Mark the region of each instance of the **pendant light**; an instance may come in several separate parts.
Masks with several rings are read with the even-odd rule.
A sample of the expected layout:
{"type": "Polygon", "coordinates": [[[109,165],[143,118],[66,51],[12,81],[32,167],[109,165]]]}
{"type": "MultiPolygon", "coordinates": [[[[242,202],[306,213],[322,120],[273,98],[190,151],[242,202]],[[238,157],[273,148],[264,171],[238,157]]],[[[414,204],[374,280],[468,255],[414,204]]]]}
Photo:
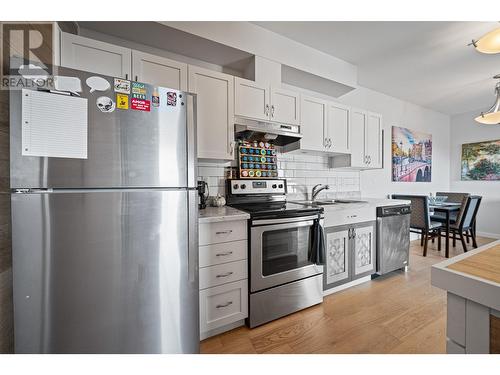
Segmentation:
{"type": "Polygon", "coordinates": [[[471,44],[475,47],[477,51],[487,54],[493,54],[500,53],[500,28],[491,31],[483,36],[477,40],[472,40],[471,44]]]}
{"type": "MultiPolygon", "coordinates": [[[[496,100],[492,107],[485,112],[481,112],[480,116],[476,117],[475,120],[480,123],[490,125],[500,124],[500,82],[497,82],[495,89],[496,100]]],[[[500,79],[500,74],[493,77],[495,79],[500,79]]]]}

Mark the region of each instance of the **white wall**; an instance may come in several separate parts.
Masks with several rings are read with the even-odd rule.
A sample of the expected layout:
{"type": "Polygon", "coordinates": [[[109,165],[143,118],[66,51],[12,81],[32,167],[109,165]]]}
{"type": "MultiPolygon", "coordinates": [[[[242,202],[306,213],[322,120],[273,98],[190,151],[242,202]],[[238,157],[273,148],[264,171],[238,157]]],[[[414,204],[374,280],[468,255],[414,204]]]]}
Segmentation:
{"type": "Polygon", "coordinates": [[[396,193],[427,194],[438,191],[445,191],[450,188],[449,161],[449,148],[450,120],[449,116],[366,88],[361,87],[336,100],[346,104],[382,114],[384,131],[384,170],[361,171],[361,192],[364,197],[384,197],[388,194],[396,193]],[[391,126],[398,126],[432,134],[433,147],[432,162],[432,181],[415,183],[391,182],[391,126]]]}
{"type": "MultiPolygon", "coordinates": [[[[450,146],[449,136],[450,132],[450,120],[449,116],[389,96],[369,89],[357,86],[357,89],[335,100],[354,106],[382,114],[384,130],[384,170],[363,171],[359,173],[361,194],[367,197],[384,197],[388,194],[398,193],[427,194],[438,191],[447,191],[450,187],[450,170],[449,166],[450,146]],[[392,125],[429,133],[433,135],[433,146],[432,183],[391,183],[391,129],[392,125]]],[[[259,55],[277,64],[281,63],[291,66],[296,66],[314,74],[342,82],[348,82],[355,85],[357,71],[355,66],[252,24],[242,22],[167,22],[168,25],[238,49],[259,55]]],[[[130,47],[144,50],[144,46],[131,43],[87,30],[83,30],[87,36],[97,38],[118,44],[128,43],[130,47]]],[[[220,183],[215,184],[216,178],[205,171],[215,172],[214,168],[200,171],[200,176],[208,179],[219,192],[223,188],[220,183]]],[[[298,168],[292,167],[286,172],[288,177],[306,178],[298,168]]],[[[302,186],[309,186],[308,181],[296,180],[297,194],[302,186]]],[[[333,179],[336,175],[334,170],[327,170],[324,177],[333,179]]],[[[159,54],[166,51],[158,51],[148,48],[147,52],[159,54]]],[[[223,174],[223,163],[216,173],[223,174]]],[[[303,165],[303,159],[291,164],[303,165]]],[[[283,169],[287,169],[288,164],[284,160],[283,169]]],[[[320,94],[313,94],[320,97],[332,99],[320,94]]],[[[199,65],[200,61],[186,61],[199,65]]],[[[308,176],[316,179],[324,176],[308,176]]]]}
{"type": "Polygon", "coordinates": [[[450,133],[451,144],[450,147],[450,171],[451,169],[450,186],[452,191],[463,192],[468,192],[483,196],[483,199],[478,213],[477,224],[477,231],[486,236],[500,238],[500,181],[461,181],[460,171],[461,169],[461,145],[464,143],[470,143],[482,141],[500,139],[500,125],[481,125],[474,121],[479,111],[452,116],[451,120],[450,133]]]}

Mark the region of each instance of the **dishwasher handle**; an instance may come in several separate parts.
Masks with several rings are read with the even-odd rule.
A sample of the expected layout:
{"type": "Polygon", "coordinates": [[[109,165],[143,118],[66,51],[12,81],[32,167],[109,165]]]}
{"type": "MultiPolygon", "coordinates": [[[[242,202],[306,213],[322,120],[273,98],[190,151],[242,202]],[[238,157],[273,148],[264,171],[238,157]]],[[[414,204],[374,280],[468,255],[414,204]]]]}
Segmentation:
{"type": "Polygon", "coordinates": [[[411,214],[411,205],[406,205],[389,206],[381,207],[377,207],[377,217],[384,217],[393,216],[406,215],[411,214]]]}

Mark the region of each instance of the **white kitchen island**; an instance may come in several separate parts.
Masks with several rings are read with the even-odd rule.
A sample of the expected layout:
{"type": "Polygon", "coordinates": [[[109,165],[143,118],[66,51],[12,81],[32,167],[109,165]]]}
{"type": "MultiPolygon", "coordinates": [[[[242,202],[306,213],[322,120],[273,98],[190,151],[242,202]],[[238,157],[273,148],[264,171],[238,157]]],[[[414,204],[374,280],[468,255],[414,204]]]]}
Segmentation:
{"type": "Polygon", "coordinates": [[[448,354],[491,353],[500,353],[500,240],[499,240],[432,266],[431,277],[431,284],[447,291],[447,350],[448,354]]]}

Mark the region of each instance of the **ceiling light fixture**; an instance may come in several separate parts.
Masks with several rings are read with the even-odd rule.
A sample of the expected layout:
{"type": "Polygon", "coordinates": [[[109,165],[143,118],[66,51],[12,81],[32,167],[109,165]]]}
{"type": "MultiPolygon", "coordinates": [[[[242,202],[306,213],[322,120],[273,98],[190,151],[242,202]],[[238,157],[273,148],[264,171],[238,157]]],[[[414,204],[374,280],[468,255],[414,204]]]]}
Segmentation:
{"type": "MultiPolygon", "coordinates": [[[[480,123],[490,125],[500,124],[500,81],[495,85],[495,90],[496,100],[492,107],[485,112],[481,112],[480,116],[476,117],[475,120],[480,123]]],[[[500,79],[500,74],[493,77],[495,79],[500,79]]]]}
{"type": "Polygon", "coordinates": [[[500,53],[500,28],[496,28],[498,29],[493,30],[486,34],[477,40],[473,40],[469,45],[473,45],[476,49],[478,51],[482,53],[489,54],[493,54],[500,53]]]}

